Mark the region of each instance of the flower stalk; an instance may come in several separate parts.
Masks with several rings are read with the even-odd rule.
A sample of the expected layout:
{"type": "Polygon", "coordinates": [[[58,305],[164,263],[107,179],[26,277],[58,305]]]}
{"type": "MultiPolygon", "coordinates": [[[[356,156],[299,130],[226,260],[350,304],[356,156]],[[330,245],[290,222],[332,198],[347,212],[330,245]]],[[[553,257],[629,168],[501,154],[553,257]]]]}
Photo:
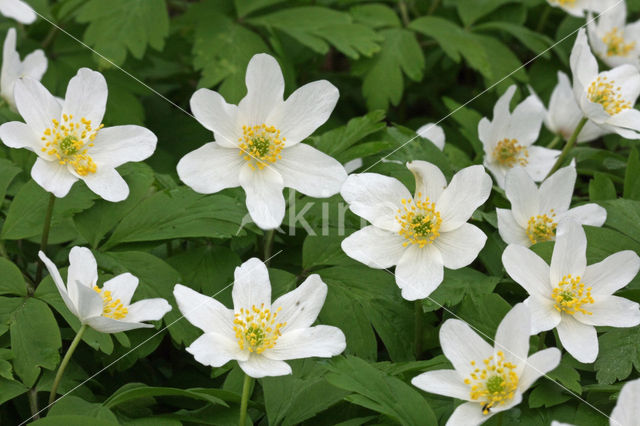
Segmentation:
{"type": "MultiPolygon", "coordinates": [[[[41,251],[45,252],[48,244],[48,239],[50,231],[52,216],[56,198],[54,194],[50,194],[50,196],[46,214],[43,226],[40,248],[41,251]]],[[[36,288],[39,284],[42,278],[44,264],[41,259],[38,263],[35,281],[34,285],[36,288]]]]}
{"type": "Polygon", "coordinates": [[[588,121],[588,117],[583,117],[580,121],[578,125],[564,147],[556,162],[548,174],[547,178],[557,171],[563,163],[570,150],[574,147],[577,140],[578,136],[588,121]]]}
{"type": "Polygon", "coordinates": [[[414,337],[415,349],[415,354],[416,360],[420,360],[422,353],[423,348],[422,347],[423,323],[423,314],[422,301],[417,299],[414,303],[415,317],[414,319],[415,323],[415,333],[414,337]]]}
{"type": "Polygon", "coordinates": [[[240,409],[239,422],[239,426],[244,426],[246,423],[248,403],[251,388],[253,379],[249,375],[245,373],[243,385],[241,404],[240,409]]]}
{"type": "Polygon", "coordinates": [[[83,324],[78,331],[74,339],[68,349],[61,363],[57,372],[50,392],[49,401],[49,405],[53,404],[56,398],[57,390],[58,386],[63,375],[67,365],[80,341],[88,325],[83,324]]]}

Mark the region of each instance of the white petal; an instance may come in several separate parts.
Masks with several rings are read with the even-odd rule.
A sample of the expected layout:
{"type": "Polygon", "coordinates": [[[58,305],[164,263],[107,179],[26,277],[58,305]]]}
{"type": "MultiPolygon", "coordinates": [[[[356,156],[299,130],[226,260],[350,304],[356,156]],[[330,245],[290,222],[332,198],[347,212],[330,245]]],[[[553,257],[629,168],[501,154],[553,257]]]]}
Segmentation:
{"type": "Polygon", "coordinates": [[[131,299],[137,287],[139,282],[138,278],[129,273],[123,273],[105,282],[102,288],[103,291],[110,291],[114,300],[119,299],[124,306],[128,306],[131,302],[131,299]]]}
{"type": "Polygon", "coordinates": [[[540,213],[549,215],[551,211],[558,215],[565,212],[569,209],[577,175],[575,167],[571,165],[560,169],[542,183],[540,187],[540,213]]]}
{"type": "Polygon", "coordinates": [[[482,414],[482,404],[475,402],[466,402],[457,407],[447,421],[446,426],[478,426],[486,421],[495,414],[495,412],[491,412],[486,415],[482,414]]]}
{"type": "Polygon", "coordinates": [[[97,331],[104,333],[115,333],[142,328],[153,328],[153,325],[149,324],[134,322],[130,322],[122,320],[116,320],[111,318],[100,316],[94,316],[86,319],[84,322],[97,331]]]}
{"type": "Polygon", "coordinates": [[[207,332],[194,341],[186,350],[193,355],[196,361],[204,365],[215,367],[220,367],[231,360],[244,360],[248,359],[248,353],[241,350],[237,341],[229,336],[212,332],[207,332]]]}
{"type": "Polygon", "coordinates": [[[379,228],[394,232],[399,231],[401,227],[396,217],[402,206],[401,199],[411,199],[411,195],[404,185],[397,179],[373,173],[364,173],[349,175],[341,190],[341,195],[348,204],[351,211],[379,228]]]}
{"type": "Polygon", "coordinates": [[[585,233],[581,225],[574,221],[570,220],[564,220],[558,224],[555,243],[550,268],[550,281],[553,286],[557,285],[564,277],[570,275],[583,277],[586,267],[586,251],[587,243],[585,233]]]}
{"type": "Polygon", "coordinates": [[[133,322],[156,321],[162,319],[167,312],[171,311],[172,307],[164,298],[152,298],[150,299],[145,299],[131,304],[128,308],[128,313],[125,320],[129,322],[133,322]]]}
{"type": "Polygon", "coordinates": [[[640,258],[634,251],[626,250],[611,255],[600,262],[587,266],[586,270],[583,277],[583,281],[592,288],[592,295],[611,295],[628,284],[637,274],[640,269],[640,258]]]}
{"type": "Polygon", "coordinates": [[[584,309],[592,314],[586,315],[579,312],[574,315],[575,319],[585,324],[597,326],[624,327],[633,327],[640,324],[640,308],[639,304],[618,296],[607,296],[609,297],[596,298],[594,303],[583,305],[584,309]]]}
{"type": "Polygon", "coordinates": [[[2,124],[0,127],[0,138],[5,145],[12,148],[25,148],[38,154],[42,146],[42,141],[27,124],[15,121],[2,124]]]}
{"type": "Polygon", "coordinates": [[[507,313],[500,323],[497,330],[495,338],[495,352],[501,351],[504,353],[505,361],[509,362],[517,366],[516,371],[518,375],[522,370],[529,351],[529,339],[531,327],[531,317],[527,307],[522,303],[518,303],[507,313]]]}
{"type": "Polygon", "coordinates": [[[442,326],[439,333],[439,340],[444,354],[462,378],[467,378],[476,367],[471,364],[472,361],[477,365],[482,364],[482,361],[493,355],[494,349],[464,322],[456,319],[448,319],[442,326]]]}
{"type": "Polygon", "coordinates": [[[106,128],[100,130],[97,134],[89,153],[98,166],[104,168],[114,168],[128,162],[137,162],[145,160],[152,155],[156,147],[157,139],[154,133],[144,127],[133,125],[125,125],[106,128]]]}
{"type": "Polygon", "coordinates": [[[640,111],[633,109],[627,109],[609,118],[606,122],[606,127],[628,139],[639,139],[640,137],[636,132],[640,131],[640,111]]]}
{"type": "Polygon", "coordinates": [[[84,118],[90,121],[94,129],[101,123],[104,116],[108,94],[107,82],[101,73],[82,67],[70,81],[67,88],[64,105],[62,110],[63,114],[72,115],[76,121],[84,118]]]}
{"type": "Polygon", "coordinates": [[[468,265],[475,260],[486,243],[487,237],[484,232],[474,225],[465,222],[463,225],[453,231],[441,233],[433,243],[441,253],[443,264],[446,268],[453,269],[458,269],[468,265]]]}
{"type": "Polygon", "coordinates": [[[594,362],[598,354],[598,342],[596,330],[594,326],[584,324],[576,320],[570,315],[563,314],[561,322],[557,326],[558,335],[563,346],[575,359],[583,363],[590,363],[594,362]]]}
{"type": "Polygon", "coordinates": [[[54,282],[65,304],[70,311],[76,316],[78,316],[77,309],[74,302],[70,298],[65,284],[55,264],[41,251],[39,251],[39,257],[46,267],[54,282]]]}
{"type": "Polygon", "coordinates": [[[507,134],[518,141],[518,143],[524,146],[528,146],[534,143],[538,138],[546,110],[537,96],[531,95],[516,107],[513,112],[509,121],[509,129],[507,134]]]}
{"type": "Polygon", "coordinates": [[[282,151],[282,158],[272,165],[281,174],[285,187],[290,187],[308,196],[319,198],[326,198],[338,193],[347,176],[345,169],[339,162],[330,156],[306,144],[300,144],[282,151]]]}
{"type": "Polygon", "coordinates": [[[48,66],[48,62],[43,50],[38,49],[25,56],[23,63],[23,75],[40,81],[42,77],[46,71],[48,66]]]}
{"type": "Polygon", "coordinates": [[[597,226],[597,227],[602,226],[605,222],[607,217],[607,213],[606,209],[594,203],[591,203],[569,209],[565,214],[558,218],[558,220],[570,219],[576,221],[582,225],[597,226]]]}
{"type": "Polygon", "coordinates": [[[463,380],[455,370],[435,370],[433,371],[428,371],[417,376],[412,379],[411,383],[415,386],[427,392],[446,396],[463,400],[470,400],[470,387],[463,382],[463,380]]]}
{"type": "Polygon", "coordinates": [[[478,165],[465,168],[455,174],[449,185],[443,192],[436,204],[436,209],[440,212],[442,219],[441,232],[453,231],[469,220],[474,211],[486,201],[490,194],[492,186],[492,181],[489,175],[485,171],[483,166],[478,165]]]}
{"type": "Polygon", "coordinates": [[[29,24],[33,23],[36,19],[36,13],[28,4],[21,0],[6,0],[1,2],[0,3],[0,13],[5,16],[15,19],[15,20],[24,24],[29,24]]]}
{"type": "Polygon", "coordinates": [[[420,248],[416,245],[410,246],[401,257],[396,267],[395,272],[396,283],[402,291],[402,297],[407,300],[414,300],[423,299],[429,296],[442,282],[444,273],[442,257],[438,249],[433,244],[420,248]]]}
{"type": "Polygon", "coordinates": [[[240,170],[246,162],[241,155],[241,151],[222,147],[215,142],[210,142],[182,157],[177,166],[177,171],[180,178],[183,182],[197,192],[205,194],[209,194],[218,192],[224,189],[240,186],[240,179],[239,181],[240,170]]]}
{"type": "Polygon", "coordinates": [[[77,308],[78,317],[82,323],[88,323],[88,318],[98,317],[103,313],[103,298],[93,289],[81,284],[77,281],[68,281],[68,288],[71,300],[74,300],[77,308]]]}
{"type": "Polygon", "coordinates": [[[343,240],[341,244],[342,250],[350,257],[370,267],[378,269],[388,268],[397,264],[406,250],[404,245],[405,238],[396,233],[391,232],[369,225],[360,230],[353,233],[343,240]]]}
{"type": "Polygon", "coordinates": [[[67,279],[69,295],[72,300],[78,300],[79,295],[77,292],[79,287],[85,287],[93,290],[96,285],[98,277],[96,261],[92,253],[88,248],[82,247],[73,247],[70,252],[69,257],[69,261],[70,265],[68,269],[67,279]]]}
{"type": "Polygon", "coordinates": [[[129,194],[129,188],[126,182],[114,168],[99,168],[96,173],[90,173],[81,178],[90,189],[102,198],[108,201],[117,202],[125,200],[129,194]]]}
{"type": "Polygon", "coordinates": [[[586,33],[584,29],[580,29],[570,56],[570,65],[574,81],[574,93],[578,99],[583,96],[583,91],[596,77],[598,73],[598,67],[597,62],[589,47],[586,33]]]}
{"type": "Polygon", "coordinates": [[[502,262],[506,271],[512,279],[522,286],[530,295],[535,295],[544,298],[549,298],[553,287],[550,282],[550,269],[545,261],[528,248],[519,245],[511,244],[504,251],[502,257],[502,262]]]}
{"type": "Polygon", "coordinates": [[[637,423],[637,422],[640,417],[640,378],[629,382],[624,385],[618,397],[616,405],[611,414],[611,426],[632,426],[637,423]]]}
{"type": "Polygon", "coordinates": [[[508,244],[515,244],[528,247],[532,244],[528,237],[524,228],[517,223],[513,215],[511,210],[501,209],[497,208],[496,210],[497,214],[498,228],[501,238],[508,244]]]}
{"type": "Polygon", "coordinates": [[[32,178],[43,188],[47,191],[53,193],[56,197],[61,198],[65,197],[71,189],[72,185],[76,182],[77,178],[68,171],[67,166],[58,164],[56,161],[48,161],[38,158],[32,168],[31,173],[32,178]]]}
{"type": "Polygon", "coordinates": [[[270,114],[267,121],[281,131],[282,136],[286,138],[285,147],[290,147],[309,137],[316,129],[327,121],[337,102],[339,97],[338,89],[326,80],[320,80],[306,84],[298,89],[279,107],[270,114]]]}
{"type": "Polygon", "coordinates": [[[530,296],[523,302],[527,307],[531,315],[531,334],[537,334],[541,332],[550,330],[556,327],[561,320],[561,315],[554,307],[554,301],[548,297],[530,296]]]}
{"type": "Polygon", "coordinates": [[[518,383],[519,389],[523,392],[527,390],[538,378],[555,369],[559,365],[561,358],[561,352],[556,348],[550,348],[536,352],[527,359],[527,363],[518,383]]]}
{"type": "Polygon", "coordinates": [[[416,188],[415,193],[417,198],[423,199],[427,198],[432,202],[437,202],[443,192],[447,186],[446,178],[439,168],[433,164],[425,161],[416,160],[407,163],[407,167],[411,170],[415,178],[416,184],[416,188]]]}
{"type": "Polygon", "coordinates": [[[308,277],[302,284],[295,289],[277,298],[272,304],[272,312],[278,312],[277,319],[278,323],[287,323],[281,330],[283,333],[298,329],[306,329],[314,323],[325,301],[327,292],[327,286],[321,279],[319,275],[313,274],[308,277]]]}
{"type": "Polygon", "coordinates": [[[239,123],[238,108],[236,105],[228,104],[220,94],[211,90],[202,88],[195,92],[192,96],[190,102],[191,110],[198,121],[206,128],[214,132],[216,142],[221,146],[229,148],[234,148],[238,146],[238,138],[242,136],[241,129],[242,124],[239,123]]]}
{"type": "MultiPolygon", "coordinates": [[[[491,160],[486,156],[482,164],[490,171],[493,176],[496,183],[500,188],[504,189],[505,185],[505,180],[507,171],[511,169],[506,168],[491,160]]],[[[519,165],[515,167],[520,167],[519,165]]]]}
{"type": "Polygon", "coordinates": [[[243,124],[250,126],[264,124],[271,125],[267,121],[271,112],[280,106],[283,102],[284,86],[285,88],[284,79],[279,65],[275,58],[267,54],[256,54],[251,59],[247,67],[245,80],[247,88],[247,95],[240,101],[239,106],[243,120],[243,124]]]}
{"type": "Polygon", "coordinates": [[[568,76],[562,71],[557,72],[558,82],[551,95],[549,103],[549,110],[545,122],[548,128],[554,133],[558,133],[567,139],[572,134],[583,115],[576,101],[568,76]]]}
{"type": "MultiPolygon", "coordinates": [[[[609,70],[601,73],[601,77],[606,77],[611,81],[615,81],[616,85],[620,87],[624,98],[626,100],[632,105],[635,103],[640,93],[640,73],[635,66],[628,64],[624,64],[609,70]]],[[[635,128],[639,127],[638,126],[637,122],[634,127],[635,128]]]]}
{"type": "Polygon", "coordinates": [[[222,334],[233,336],[233,322],[234,318],[233,311],[227,308],[215,299],[201,294],[187,287],[180,284],[176,284],[173,293],[180,311],[189,322],[202,330],[206,333],[216,332],[222,334]]]}
{"type": "Polygon", "coordinates": [[[256,225],[263,229],[275,229],[280,225],[284,217],[286,205],[282,192],[284,185],[283,178],[276,170],[271,167],[266,167],[262,170],[252,169],[248,163],[240,168],[239,182],[245,191],[246,195],[246,205],[253,221],[256,225]]]}
{"type": "Polygon", "coordinates": [[[46,129],[52,127],[52,119],[59,119],[61,114],[61,107],[59,103],[43,85],[39,81],[29,78],[25,78],[17,80],[14,87],[14,94],[17,108],[21,115],[25,121],[37,135],[43,134],[46,129]]]}
{"type": "Polygon", "coordinates": [[[16,81],[19,77],[21,65],[20,57],[16,50],[16,31],[14,28],[10,28],[7,33],[3,46],[3,53],[2,66],[0,80],[0,87],[2,96],[9,104],[13,108],[15,108],[15,103],[13,93],[13,88],[16,81]]]}
{"type": "Polygon", "coordinates": [[[269,349],[264,352],[264,356],[274,360],[282,360],[297,359],[313,357],[323,357],[328,358],[342,353],[346,347],[346,341],[345,336],[339,328],[325,325],[320,325],[310,328],[305,328],[288,331],[278,338],[275,347],[269,349]]]}
{"type": "Polygon", "coordinates": [[[513,217],[520,226],[524,228],[528,226],[529,219],[541,213],[539,190],[531,177],[522,167],[515,167],[508,171],[505,178],[505,191],[507,198],[511,203],[513,217]]]}
{"type": "Polygon", "coordinates": [[[445,133],[441,127],[433,123],[428,123],[418,129],[416,133],[422,137],[427,139],[433,143],[436,147],[442,151],[444,147],[445,143],[445,133]]]}
{"type": "Polygon", "coordinates": [[[251,258],[235,269],[234,276],[234,283],[232,293],[235,312],[239,312],[241,308],[249,309],[253,306],[259,307],[264,304],[265,308],[271,307],[271,286],[266,265],[262,261],[257,258],[251,258]]]}
{"type": "Polygon", "coordinates": [[[561,152],[562,151],[545,148],[538,146],[528,146],[529,157],[527,158],[528,162],[526,166],[524,167],[528,174],[537,182],[542,181],[548,174],[551,170],[561,152]]]}
{"type": "Polygon", "coordinates": [[[291,367],[285,361],[273,360],[269,359],[261,355],[251,354],[248,360],[244,361],[239,361],[239,365],[244,372],[251,377],[256,378],[260,378],[270,376],[278,376],[287,375],[292,373],[291,367]]]}

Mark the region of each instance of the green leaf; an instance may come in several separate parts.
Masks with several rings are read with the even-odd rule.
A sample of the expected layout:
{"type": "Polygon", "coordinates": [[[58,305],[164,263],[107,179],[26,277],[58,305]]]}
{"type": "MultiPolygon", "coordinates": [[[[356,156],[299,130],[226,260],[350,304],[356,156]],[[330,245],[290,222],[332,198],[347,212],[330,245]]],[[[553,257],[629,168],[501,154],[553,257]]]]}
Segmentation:
{"type": "Polygon", "coordinates": [[[404,81],[403,74],[413,81],[418,81],[422,80],[425,67],[425,62],[422,50],[413,33],[404,29],[394,28],[381,31],[380,35],[384,38],[382,49],[376,56],[361,63],[360,67],[365,69],[362,90],[367,102],[368,110],[381,109],[387,109],[389,104],[398,105],[404,92],[404,81]]]}
{"type": "Polygon", "coordinates": [[[255,11],[277,4],[284,2],[286,0],[254,0],[250,1],[242,0],[233,0],[237,11],[238,17],[244,17],[250,14],[255,11]]]}
{"type": "Polygon", "coordinates": [[[594,201],[615,200],[617,196],[616,190],[614,184],[610,178],[605,174],[600,172],[596,172],[593,179],[590,180],[589,185],[589,200],[594,201]]]}
{"type": "Polygon", "coordinates": [[[396,13],[388,6],[381,4],[363,4],[354,6],[350,10],[350,12],[356,22],[359,22],[367,25],[373,28],[396,27],[401,27],[401,22],[396,13]]]}
{"type": "Polygon", "coordinates": [[[500,323],[511,307],[501,296],[495,293],[474,297],[468,295],[464,298],[457,312],[458,316],[474,328],[474,330],[482,336],[485,340],[493,338],[500,323]]]}
{"type": "Polygon", "coordinates": [[[640,327],[614,329],[606,332],[599,337],[599,355],[594,365],[596,372],[596,378],[599,384],[611,384],[617,381],[626,379],[631,373],[633,367],[640,372],[640,327]]]}
{"type": "Polygon", "coordinates": [[[547,374],[548,377],[556,380],[573,392],[580,394],[582,392],[582,388],[580,384],[580,375],[577,370],[573,367],[569,356],[565,355],[558,366],[553,370],[547,374]]]}
{"type": "Polygon", "coordinates": [[[169,396],[174,396],[206,401],[207,403],[219,405],[228,406],[223,400],[212,395],[200,392],[190,389],[181,389],[166,387],[151,387],[142,385],[133,388],[129,385],[125,390],[118,390],[107,399],[103,404],[106,408],[112,408],[125,403],[129,403],[136,399],[143,398],[169,396]]]}
{"type": "MultiPolygon", "coordinates": [[[[540,54],[548,49],[554,42],[548,37],[530,30],[526,27],[508,22],[489,22],[474,27],[474,31],[490,30],[488,31],[497,30],[507,32],[520,41],[524,45],[536,54],[540,54]]],[[[550,56],[550,52],[546,52],[541,56],[549,60],[550,56]]]]}
{"type": "Polygon", "coordinates": [[[488,276],[470,268],[461,268],[463,269],[453,270],[446,269],[443,281],[428,299],[423,299],[422,304],[425,311],[433,311],[439,309],[443,306],[451,307],[460,303],[468,293],[471,298],[484,296],[491,293],[500,280],[500,277],[496,277],[488,276]]]}
{"type": "Polygon", "coordinates": [[[27,296],[26,285],[22,273],[14,263],[4,258],[0,258],[0,277],[2,277],[0,281],[0,295],[4,294],[8,294],[22,296],[27,296]]]}
{"type": "Polygon", "coordinates": [[[637,148],[633,147],[630,152],[625,175],[623,197],[629,199],[640,200],[640,159],[637,148]]]}
{"type": "Polygon", "coordinates": [[[59,415],[61,416],[46,417],[35,421],[30,425],[39,426],[85,426],[89,425],[94,426],[117,426],[121,423],[104,419],[96,418],[92,416],[76,415],[59,415]]]}
{"type": "Polygon", "coordinates": [[[470,26],[476,21],[492,12],[496,9],[508,3],[518,1],[516,0],[449,0],[445,2],[446,5],[455,4],[461,19],[465,26],[470,26]]]}
{"type": "Polygon", "coordinates": [[[89,24],[83,38],[85,42],[94,48],[117,65],[123,65],[128,51],[137,59],[142,59],[146,51],[148,45],[157,50],[163,50],[164,42],[169,33],[169,18],[164,0],[111,0],[107,2],[100,0],[87,0],[77,12],[76,21],[89,24]]]}
{"type": "Polygon", "coordinates": [[[530,408],[535,408],[542,407],[549,408],[565,402],[571,399],[571,395],[562,392],[562,388],[556,384],[547,380],[545,380],[533,389],[529,396],[528,403],[530,408]]]}
{"type": "Polygon", "coordinates": [[[51,370],[57,366],[59,361],[59,350],[61,346],[61,336],[55,319],[49,307],[43,302],[34,298],[26,298],[20,306],[13,314],[10,326],[11,340],[11,347],[15,357],[13,361],[15,372],[22,380],[25,385],[32,386],[38,378],[41,367],[51,370]]]}
{"type": "Polygon", "coordinates": [[[343,236],[323,236],[319,235],[315,236],[310,235],[305,238],[303,246],[302,253],[303,258],[302,265],[305,270],[310,270],[316,267],[321,266],[347,265],[354,264],[354,261],[347,256],[341,249],[341,244],[345,237],[343,236]]]}
{"type": "Polygon", "coordinates": [[[369,57],[380,50],[378,43],[382,39],[372,29],[364,25],[352,22],[351,16],[346,13],[318,6],[305,6],[288,8],[267,15],[247,20],[252,24],[281,30],[309,48],[320,54],[326,54],[329,49],[329,44],[350,58],[357,59],[362,55],[369,57]]]}
{"type": "Polygon", "coordinates": [[[417,389],[396,378],[387,375],[362,359],[350,356],[346,358],[338,358],[332,361],[331,366],[332,373],[327,374],[326,378],[333,386],[352,392],[346,399],[353,403],[383,414],[403,425],[437,424],[437,420],[431,408],[420,394],[417,389]]]}
{"type": "Polygon", "coordinates": [[[78,415],[89,415],[94,418],[111,422],[117,423],[117,418],[109,408],[105,407],[101,404],[88,402],[81,398],[73,395],[67,395],[63,398],[62,398],[53,405],[47,413],[47,418],[59,416],[78,415]]]}
{"type": "Polygon", "coordinates": [[[0,158],[0,200],[4,200],[7,188],[13,180],[22,170],[12,162],[4,158],[0,158]]]}
{"type": "Polygon", "coordinates": [[[606,225],[619,231],[627,235],[640,243],[640,201],[621,199],[614,199],[616,200],[605,201],[600,203],[607,211],[607,216],[606,225]]]}
{"type": "Polygon", "coordinates": [[[383,110],[376,110],[368,113],[364,116],[350,119],[346,125],[333,129],[318,136],[313,136],[312,140],[315,146],[320,150],[332,156],[335,156],[368,136],[377,132],[387,127],[383,121],[385,114],[383,110]]]}
{"type": "Polygon", "coordinates": [[[19,382],[11,380],[8,380],[0,376],[0,404],[3,404],[7,401],[11,400],[16,397],[23,394],[29,390],[29,388],[23,384],[19,382]]]}
{"type": "Polygon", "coordinates": [[[238,200],[221,194],[207,195],[198,194],[186,187],[179,187],[174,189],[162,191],[147,198],[130,211],[114,230],[111,236],[102,248],[107,250],[119,244],[131,242],[155,241],[191,237],[227,238],[237,234],[246,210],[238,200]]]}

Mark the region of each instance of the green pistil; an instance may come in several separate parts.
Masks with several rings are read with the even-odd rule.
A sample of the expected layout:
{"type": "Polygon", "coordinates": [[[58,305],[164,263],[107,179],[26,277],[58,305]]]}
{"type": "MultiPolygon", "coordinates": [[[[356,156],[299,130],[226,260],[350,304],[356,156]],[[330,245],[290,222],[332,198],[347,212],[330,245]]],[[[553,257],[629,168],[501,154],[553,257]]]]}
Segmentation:
{"type": "Polygon", "coordinates": [[[499,392],[503,391],[504,385],[504,379],[500,376],[493,376],[488,379],[486,383],[486,387],[489,392],[493,394],[499,393],[499,392]]]}
{"type": "Polygon", "coordinates": [[[60,149],[62,150],[65,155],[73,155],[77,153],[78,152],[77,141],[73,136],[66,136],[59,144],[60,149]]]}
{"type": "Polygon", "coordinates": [[[271,141],[267,138],[261,136],[251,139],[251,145],[255,153],[262,157],[266,156],[270,151],[271,141]]]}
{"type": "Polygon", "coordinates": [[[420,236],[428,236],[431,232],[431,222],[426,216],[422,215],[416,215],[413,219],[411,223],[415,233],[420,236]]]}

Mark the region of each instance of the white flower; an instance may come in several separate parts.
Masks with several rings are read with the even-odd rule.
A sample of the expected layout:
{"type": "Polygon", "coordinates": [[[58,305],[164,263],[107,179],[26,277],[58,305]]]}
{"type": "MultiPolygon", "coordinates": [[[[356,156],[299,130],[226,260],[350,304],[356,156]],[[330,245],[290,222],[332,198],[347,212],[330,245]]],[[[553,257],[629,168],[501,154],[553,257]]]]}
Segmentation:
{"type": "Polygon", "coordinates": [[[342,165],[331,157],[308,145],[299,143],[309,136],[328,119],[335,106],[339,96],[338,90],[330,83],[324,80],[312,82],[296,90],[287,100],[283,102],[284,80],[280,67],[274,58],[265,54],[257,54],[249,62],[246,74],[247,95],[236,105],[227,104],[221,95],[208,89],[200,89],[191,97],[191,109],[197,120],[205,127],[214,132],[215,142],[210,142],[183,157],[178,164],[177,170],[181,180],[196,192],[208,194],[227,188],[240,186],[245,190],[247,208],[254,222],[262,229],[273,229],[279,226],[285,214],[285,201],[282,193],[283,187],[290,187],[311,197],[330,197],[338,192],[347,175],[342,165]]]}
{"type": "MultiPolygon", "coordinates": [[[[610,421],[610,426],[637,426],[640,415],[640,379],[627,382],[623,387],[617,399],[617,403],[611,414],[610,421]]],[[[553,421],[551,426],[573,426],[572,424],[564,423],[553,421]]]]}
{"type": "Polygon", "coordinates": [[[445,142],[445,134],[442,128],[434,123],[429,123],[424,125],[417,130],[417,134],[422,137],[432,142],[441,152],[444,148],[445,142]]]}
{"type": "Polygon", "coordinates": [[[315,321],[324,303],[328,288],[318,275],[311,275],[296,289],[280,297],[271,304],[271,286],[266,266],[258,258],[253,258],[236,268],[232,293],[234,309],[228,309],[218,301],[179,284],[174,287],[174,294],[181,312],[191,323],[202,330],[204,334],[194,341],[187,349],[200,364],[219,367],[231,360],[236,360],[247,375],[256,378],[291,374],[291,369],[285,360],[313,357],[331,357],[342,353],[346,346],[345,337],[341,330],[335,327],[322,325],[311,326],[315,321]]]}
{"type": "Polygon", "coordinates": [[[610,132],[615,132],[628,139],[640,139],[640,111],[633,108],[640,93],[640,73],[636,67],[626,64],[617,67],[609,71],[599,73],[597,62],[589,47],[585,30],[581,29],[578,34],[576,41],[571,53],[570,62],[573,75],[573,87],[574,95],[584,116],[600,127],[610,132]]]}
{"type": "Polygon", "coordinates": [[[442,326],[439,333],[440,343],[444,354],[453,365],[454,370],[438,370],[426,372],[412,379],[412,384],[425,391],[468,401],[457,407],[447,422],[446,426],[473,426],[481,424],[497,413],[508,410],[521,402],[523,393],[541,376],[556,368],[560,361],[560,351],[556,348],[549,348],[535,353],[528,357],[529,347],[530,314],[524,304],[518,304],[507,313],[498,327],[495,338],[495,347],[490,345],[471,329],[465,322],[455,319],[448,319],[442,326]]]}
{"type": "Polygon", "coordinates": [[[13,19],[24,24],[29,24],[33,23],[36,19],[36,14],[34,10],[25,2],[21,0],[0,0],[0,14],[13,19]]]}
{"type": "MultiPolygon", "coordinates": [[[[574,132],[583,116],[582,111],[577,104],[569,78],[565,73],[558,71],[558,82],[551,95],[549,106],[544,119],[545,126],[553,133],[561,136],[563,139],[568,140],[574,132]]],[[[589,142],[609,133],[608,131],[599,127],[589,120],[579,134],[577,140],[578,143],[589,142]]]]}
{"type": "Polygon", "coordinates": [[[626,24],[627,14],[627,9],[625,1],[620,1],[619,3],[605,11],[598,17],[597,21],[590,16],[587,23],[589,40],[596,55],[612,68],[623,64],[630,64],[640,69],[640,22],[628,25],[626,24]]]}
{"type": "Polygon", "coordinates": [[[620,0],[547,0],[551,6],[561,8],[570,14],[577,17],[584,17],[585,13],[589,11],[599,13],[607,9],[620,0]]]}
{"type": "Polygon", "coordinates": [[[25,148],[36,153],[38,157],[31,171],[32,178],[46,190],[58,197],[64,197],[78,179],[82,179],[92,191],[106,200],[116,202],[126,199],[130,189],[115,168],[129,161],[141,161],[147,158],[154,152],[157,140],[156,136],[146,128],[130,125],[105,128],[100,123],[105,113],[108,91],[106,82],[102,74],[83,67],[69,82],[64,102],[62,106],[41,83],[33,79],[25,78],[17,81],[14,89],[17,108],[26,123],[11,122],[0,125],[0,137],[5,145],[14,148],[25,148]]]}
{"type": "Polygon", "coordinates": [[[38,255],[47,268],[66,306],[81,322],[102,333],[113,333],[140,328],[151,328],[155,326],[143,322],[159,320],[172,308],[168,302],[161,298],[146,299],[131,304],[131,299],[138,285],[138,279],[129,273],[119,275],[105,282],[101,289],[97,284],[98,277],[96,260],[89,249],[81,247],[73,247],[69,254],[69,264],[66,287],[55,264],[41,250],[38,255]]]}
{"type": "Polygon", "coordinates": [[[558,225],[556,240],[550,266],[529,249],[518,245],[509,245],[505,250],[502,257],[503,264],[508,274],[530,294],[524,303],[529,307],[532,317],[532,333],[536,334],[540,332],[556,328],[563,347],[578,361],[588,363],[595,361],[598,353],[598,341],[595,326],[630,327],[640,324],[639,304],[611,294],[627,285],[636,275],[640,267],[640,259],[636,253],[630,250],[618,252],[593,265],[586,266],[586,237],[581,225],[572,220],[564,220],[558,225]]]}
{"type": "Polygon", "coordinates": [[[401,288],[403,299],[412,300],[427,298],[443,280],[443,268],[458,269],[468,265],[476,258],[486,241],[486,235],[477,227],[467,223],[474,211],[488,199],[492,187],[491,179],[482,166],[472,166],[459,171],[448,186],[444,175],[435,165],[422,161],[414,161],[406,164],[416,177],[416,192],[413,198],[405,186],[397,179],[373,173],[354,174],[349,176],[342,188],[341,195],[349,204],[350,210],[372,224],[352,234],[342,242],[342,248],[347,255],[373,268],[383,269],[396,265],[395,274],[397,285],[401,288]]]}
{"type": "Polygon", "coordinates": [[[39,81],[47,70],[47,60],[43,51],[39,49],[31,53],[25,57],[24,61],[20,61],[20,57],[16,49],[16,30],[10,27],[4,42],[2,67],[0,81],[0,95],[10,106],[14,111],[16,108],[14,97],[14,86],[16,81],[20,78],[25,77],[29,77],[39,81]]]}
{"type": "Polygon", "coordinates": [[[507,174],[505,188],[506,196],[511,203],[511,210],[497,208],[497,213],[499,233],[504,241],[509,244],[518,244],[527,247],[534,244],[555,239],[556,228],[559,222],[566,218],[571,218],[584,225],[602,226],[606,220],[607,214],[606,209],[596,204],[592,203],[569,209],[577,176],[575,169],[573,165],[560,169],[542,183],[539,189],[529,175],[522,169],[514,168],[507,174]]]}
{"type": "Polygon", "coordinates": [[[484,164],[493,174],[497,184],[503,189],[505,176],[508,170],[514,167],[523,167],[535,181],[542,181],[553,166],[560,151],[532,145],[538,138],[545,113],[545,108],[535,95],[529,96],[510,113],[509,106],[516,89],[515,85],[510,87],[499,99],[494,108],[493,122],[484,117],[479,123],[478,128],[479,138],[482,142],[485,151],[484,164]]]}

